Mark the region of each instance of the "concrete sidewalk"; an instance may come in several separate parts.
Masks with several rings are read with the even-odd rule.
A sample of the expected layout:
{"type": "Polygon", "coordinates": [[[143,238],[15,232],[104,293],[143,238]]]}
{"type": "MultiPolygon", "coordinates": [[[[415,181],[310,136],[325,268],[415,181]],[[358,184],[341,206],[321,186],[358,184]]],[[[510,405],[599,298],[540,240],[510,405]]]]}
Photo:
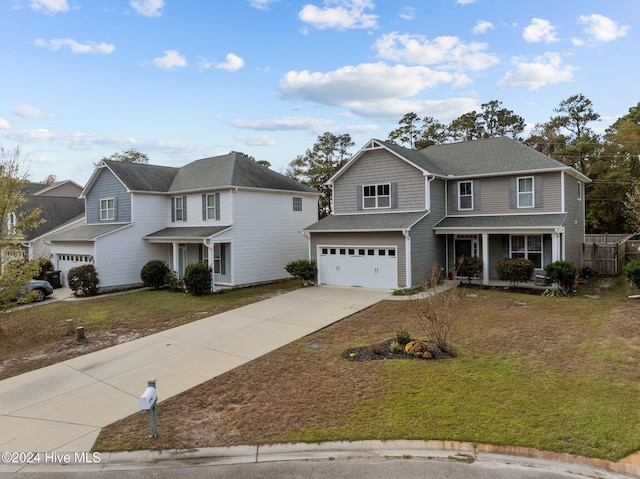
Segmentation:
{"type": "Polygon", "coordinates": [[[0,388],[0,451],[89,452],[102,427],[138,411],[138,398],[145,388],[149,379],[157,379],[158,400],[164,400],[293,341],[307,335],[391,296],[389,292],[354,288],[317,286],[301,289],[159,333],[1,381],[0,388]]]}

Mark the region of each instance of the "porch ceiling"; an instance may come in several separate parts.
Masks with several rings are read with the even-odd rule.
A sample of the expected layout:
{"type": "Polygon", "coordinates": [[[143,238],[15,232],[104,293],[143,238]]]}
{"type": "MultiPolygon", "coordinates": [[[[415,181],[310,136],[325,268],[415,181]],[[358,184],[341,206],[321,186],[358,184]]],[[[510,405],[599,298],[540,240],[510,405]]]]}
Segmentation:
{"type": "Polygon", "coordinates": [[[232,227],[228,225],[218,226],[213,227],[209,226],[193,227],[171,227],[165,228],[145,236],[144,239],[150,242],[161,243],[165,243],[175,241],[183,242],[196,240],[200,241],[218,234],[232,227]]]}
{"type": "Polygon", "coordinates": [[[514,230],[548,230],[552,232],[561,232],[567,215],[563,213],[560,214],[541,214],[519,215],[485,216],[446,217],[433,227],[437,234],[465,233],[474,232],[506,232],[514,230]]]}

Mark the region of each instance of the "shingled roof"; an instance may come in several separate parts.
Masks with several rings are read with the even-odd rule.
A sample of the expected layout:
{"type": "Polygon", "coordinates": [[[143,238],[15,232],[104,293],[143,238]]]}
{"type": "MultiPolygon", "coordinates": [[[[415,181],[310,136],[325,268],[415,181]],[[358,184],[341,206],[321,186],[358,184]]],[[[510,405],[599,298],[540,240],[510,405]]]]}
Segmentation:
{"type": "Polygon", "coordinates": [[[315,191],[307,186],[267,168],[239,153],[231,153],[226,155],[200,159],[178,168],[137,163],[129,163],[112,160],[103,160],[104,164],[117,176],[130,191],[147,192],[169,192],[173,193],[193,191],[224,187],[244,187],[314,193],[315,191]]]}
{"type": "Polygon", "coordinates": [[[20,211],[30,211],[36,208],[40,208],[40,218],[46,220],[35,228],[30,228],[24,231],[25,239],[29,240],[40,236],[58,227],[71,220],[75,219],[84,215],[85,207],[84,200],[67,197],[47,197],[31,195],[26,195],[27,202],[20,211]]]}

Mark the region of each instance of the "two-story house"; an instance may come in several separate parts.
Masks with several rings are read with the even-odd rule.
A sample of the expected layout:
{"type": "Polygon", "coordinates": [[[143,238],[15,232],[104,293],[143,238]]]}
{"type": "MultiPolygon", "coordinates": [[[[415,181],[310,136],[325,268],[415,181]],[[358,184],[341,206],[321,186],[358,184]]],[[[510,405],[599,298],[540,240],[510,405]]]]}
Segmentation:
{"type": "Polygon", "coordinates": [[[72,267],[88,263],[95,264],[102,290],[140,285],[140,270],[147,261],[162,259],[181,277],[187,264],[202,261],[210,265],[213,271],[215,288],[227,288],[270,281],[287,277],[284,267],[287,262],[307,256],[308,245],[300,230],[317,220],[317,192],[289,178],[275,172],[238,153],[197,160],[179,168],[108,160],[101,161],[82,192],[86,207],[86,216],[83,224],[48,237],[55,254],[55,264],[65,283],[67,271],[72,267]]]}
{"type": "Polygon", "coordinates": [[[306,228],[306,233],[310,239],[310,257],[318,263],[318,282],[324,284],[392,289],[414,286],[430,278],[432,266],[436,264],[447,272],[460,256],[477,256],[483,259],[482,283],[497,279],[494,266],[498,260],[508,257],[527,257],[541,271],[548,263],[562,259],[580,265],[585,223],[584,184],[591,180],[579,172],[510,138],[498,138],[431,146],[419,151],[407,149],[384,141],[372,140],[331,178],[333,214],[306,228]]]}

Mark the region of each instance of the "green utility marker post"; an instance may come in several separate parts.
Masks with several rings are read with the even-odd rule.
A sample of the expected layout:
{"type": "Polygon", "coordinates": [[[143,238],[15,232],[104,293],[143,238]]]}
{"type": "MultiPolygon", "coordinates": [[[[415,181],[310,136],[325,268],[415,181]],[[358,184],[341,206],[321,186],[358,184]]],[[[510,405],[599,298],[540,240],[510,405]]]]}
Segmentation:
{"type": "Polygon", "coordinates": [[[139,400],[139,406],[140,410],[147,410],[149,413],[150,433],[150,437],[155,438],[157,437],[157,412],[156,407],[157,403],[156,382],[155,380],[149,380],[147,388],[139,400]]]}

